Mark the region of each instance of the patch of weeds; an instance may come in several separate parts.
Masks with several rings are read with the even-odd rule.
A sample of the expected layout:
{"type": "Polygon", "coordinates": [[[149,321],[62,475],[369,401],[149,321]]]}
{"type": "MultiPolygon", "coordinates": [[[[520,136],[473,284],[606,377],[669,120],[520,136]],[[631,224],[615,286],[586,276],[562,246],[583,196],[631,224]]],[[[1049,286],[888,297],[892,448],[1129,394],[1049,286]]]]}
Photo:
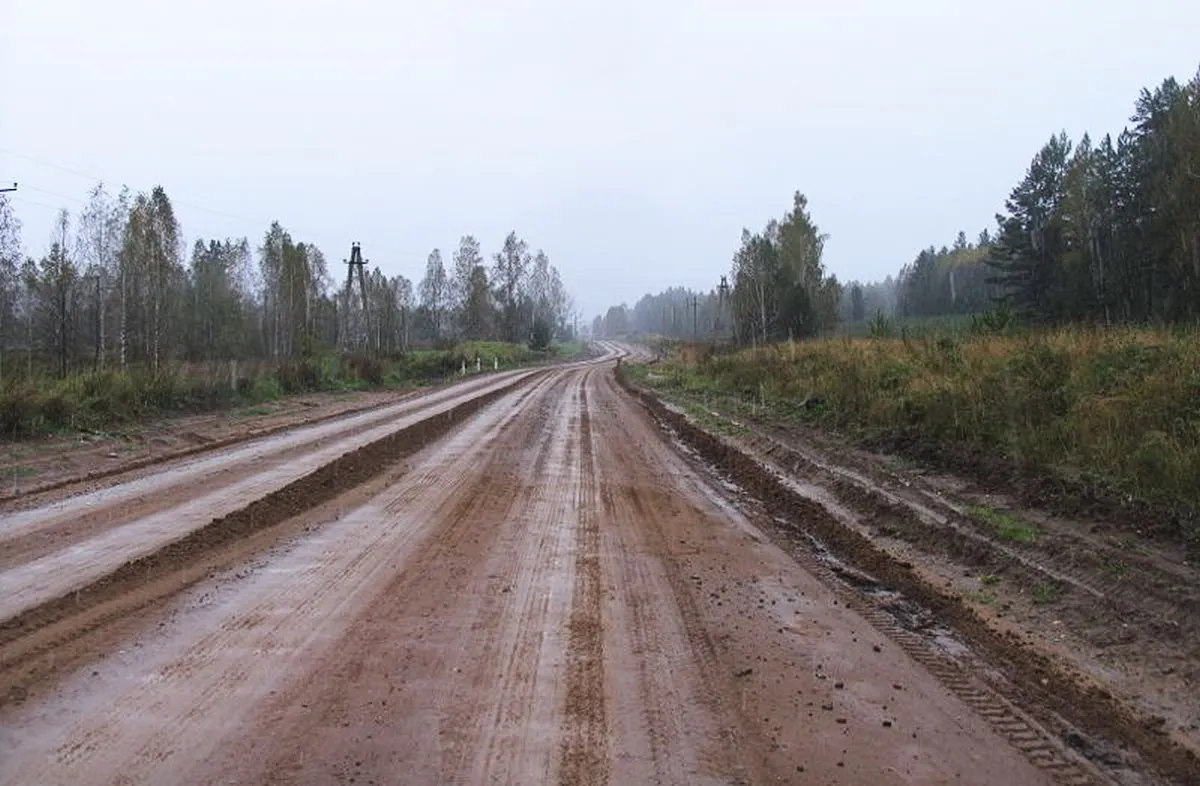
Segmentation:
{"type": "Polygon", "coordinates": [[[644,382],[650,374],[650,370],[647,367],[635,364],[623,364],[621,368],[621,373],[625,374],[631,380],[644,382]]]}
{"type": "Polygon", "coordinates": [[[1138,551],[1142,550],[1138,536],[1130,532],[1120,539],[1120,543],[1121,547],[1127,550],[1131,550],[1138,551]]]}
{"type": "Polygon", "coordinates": [[[988,586],[992,586],[997,584],[1002,580],[998,576],[989,574],[981,577],[980,580],[983,585],[988,586]]]}
{"type": "Polygon", "coordinates": [[[40,470],[38,468],[26,465],[19,465],[5,468],[3,472],[4,477],[11,479],[27,478],[39,474],[40,470]]]}
{"type": "Polygon", "coordinates": [[[743,437],[748,436],[750,432],[749,428],[732,423],[723,419],[713,419],[707,427],[726,436],[743,437]]]}
{"type": "Polygon", "coordinates": [[[1040,605],[1045,605],[1053,602],[1058,599],[1059,591],[1058,587],[1051,583],[1047,582],[1042,582],[1033,587],[1032,591],[1033,603],[1040,605]]]}
{"type": "Polygon", "coordinates": [[[990,592],[983,590],[978,590],[967,593],[967,598],[972,601],[985,605],[992,605],[996,603],[997,599],[996,595],[990,592]]]}
{"type": "Polygon", "coordinates": [[[894,337],[895,333],[895,326],[892,321],[885,316],[881,310],[877,310],[875,317],[869,323],[868,328],[870,337],[874,339],[886,339],[894,337]]]}
{"type": "Polygon", "coordinates": [[[684,403],[685,411],[694,422],[704,430],[729,436],[744,436],[750,432],[744,427],[736,425],[715,414],[707,407],[701,404],[693,402],[684,403]]]}
{"type": "Polygon", "coordinates": [[[1130,570],[1131,566],[1126,562],[1119,560],[1105,560],[1103,564],[1104,571],[1109,574],[1118,576],[1123,574],[1130,570]]]}
{"type": "Polygon", "coordinates": [[[1013,515],[1001,513],[983,506],[975,506],[968,509],[972,514],[995,528],[999,538],[1004,541],[1028,543],[1034,541],[1038,535],[1036,527],[1024,523],[1013,515]]]}

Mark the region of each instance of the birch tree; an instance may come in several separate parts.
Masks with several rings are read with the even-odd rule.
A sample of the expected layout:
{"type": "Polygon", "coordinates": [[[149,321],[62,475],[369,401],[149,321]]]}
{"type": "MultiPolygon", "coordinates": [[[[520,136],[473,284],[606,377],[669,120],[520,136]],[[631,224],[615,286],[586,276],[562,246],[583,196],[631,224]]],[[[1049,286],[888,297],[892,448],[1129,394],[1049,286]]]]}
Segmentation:
{"type": "Polygon", "coordinates": [[[449,285],[440,250],[435,247],[428,256],[425,275],[420,284],[420,295],[421,305],[428,316],[432,337],[436,340],[441,339],[445,312],[449,297],[449,285]]]}

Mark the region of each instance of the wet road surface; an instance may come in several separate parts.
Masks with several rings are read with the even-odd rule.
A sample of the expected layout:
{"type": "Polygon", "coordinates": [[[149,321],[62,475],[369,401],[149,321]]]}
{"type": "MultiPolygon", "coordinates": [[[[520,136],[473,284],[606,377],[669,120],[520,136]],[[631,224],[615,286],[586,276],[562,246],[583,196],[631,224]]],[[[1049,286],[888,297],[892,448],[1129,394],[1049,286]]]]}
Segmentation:
{"type": "MultiPolygon", "coordinates": [[[[755,528],[708,476],[680,455],[646,413],[616,385],[610,361],[534,373],[386,475],[306,514],[303,527],[139,612],[139,623],[109,636],[71,670],[30,686],[0,708],[0,784],[493,784],[935,784],[1044,784],[1052,781],[959,699],[755,528]]],[[[245,502],[406,418],[421,418],[451,400],[517,381],[493,377],[360,420],[326,423],[328,443],[293,436],[208,457],[204,470],[179,469],[0,519],[0,619],[88,580],[137,552],[245,502]],[[214,481],[223,457],[244,470],[214,481]]]]}

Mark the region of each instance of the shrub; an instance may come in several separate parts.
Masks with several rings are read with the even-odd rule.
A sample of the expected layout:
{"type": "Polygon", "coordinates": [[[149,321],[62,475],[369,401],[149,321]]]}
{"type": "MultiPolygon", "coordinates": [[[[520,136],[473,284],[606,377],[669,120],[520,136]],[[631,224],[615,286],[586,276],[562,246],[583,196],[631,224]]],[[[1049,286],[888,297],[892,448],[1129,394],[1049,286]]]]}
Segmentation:
{"type": "Polygon", "coordinates": [[[385,371],[383,362],[379,357],[363,354],[355,354],[344,359],[342,365],[342,376],[353,380],[357,380],[372,386],[379,387],[383,385],[385,380],[385,371]]]}
{"type": "Polygon", "coordinates": [[[296,360],[288,360],[281,363],[276,372],[276,377],[282,391],[287,394],[318,390],[322,388],[323,378],[322,369],[318,362],[310,358],[303,358],[296,360]]]}

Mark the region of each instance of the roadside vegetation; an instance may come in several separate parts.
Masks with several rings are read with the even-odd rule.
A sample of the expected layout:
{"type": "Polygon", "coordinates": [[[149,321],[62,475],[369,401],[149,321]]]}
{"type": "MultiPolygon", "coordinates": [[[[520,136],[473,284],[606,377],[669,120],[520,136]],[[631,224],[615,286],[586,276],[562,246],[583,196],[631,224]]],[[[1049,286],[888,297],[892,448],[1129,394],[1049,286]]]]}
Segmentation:
{"type": "Polygon", "coordinates": [[[559,272],[544,250],[533,250],[514,230],[489,257],[476,237],[463,234],[447,261],[436,247],[421,261],[424,273],[418,282],[371,267],[358,242],[350,245],[348,273],[313,244],[297,240],[278,222],[272,222],[256,248],[248,238],[193,239],[190,252],[170,199],[162,187],[136,194],[125,188],[113,193],[101,182],[91,189],[79,214],[60,210],[48,246],[38,258],[28,253],[14,202],[0,193],[0,440],[68,428],[94,428],[147,415],[230,407],[249,413],[256,405],[288,394],[421,384],[461,373],[502,368],[580,354],[574,308],[559,272]]]}
{"type": "MultiPolygon", "coordinates": [[[[827,272],[822,257],[829,238],[818,230],[802,194],[795,194],[792,210],[757,233],[744,230],[729,271],[708,294],[677,288],[611,308],[591,326],[596,336],[635,336],[669,359],[645,373],[647,381],[694,404],[744,416],[760,415],[778,423],[798,421],[837,430],[876,447],[1018,486],[1037,485],[1031,500],[1061,497],[1139,511],[1128,519],[1136,529],[1181,532],[1200,543],[1200,270],[1200,79],[1199,75],[1184,84],[1171,77],[1138,95],[1127,127],[1114,134],[1072,140],[1058,132],[1043,145],[1004,202],[995,226],[972,239],[960,231],[951,247],[927,247],[883,281],[842,284],[827,272]]],[[[1031,541],[1038,535],[1031,527],[991,520],[1002,540],[1031,541]]]]}
{"type": "MultiPolygon", "coordinates": [[[[731,413],[818,425],[852,435],[866,443],[941,459],[951,466],[981,458],[985,467],[1005,463],[1051,471],[1086,488],[1171,506],[1192,517],[1200,510],[1200,353],[1200,334],[1194,330],[1102,329],[1071,327],[1006,335],[943,336],[935,339],[832,338],[718,354],[681,351],[675,360],[637,372],[652,386],[731,413]]],[[[986,512],[1002,536],[1017,540],[1033,539],[1035,532],[986,512]]]]}
{"type": "Polygon", "coordinates": [[[292,394],[412,387],[446,380],[463,373],[476,374],[476,358],[482,372],[575,357],[585,350],[579,342],[569,342],[534,351],[525,345],[497,342],[465,342],[448,349],[415,349],[403,354],[376,357],[363,354],[339,355],[332,353],[275,364],[244,364],[237,376],[231,363],[168,366],[155,373],[142,367],[123,372],[113,369],[78,373],[60,379],[51,376],[9,379],[0,385],[0,440],[71,429],[94,430],[144,417],[229,408],[240,418],[268,412],[257,406],[292,394]]]}

